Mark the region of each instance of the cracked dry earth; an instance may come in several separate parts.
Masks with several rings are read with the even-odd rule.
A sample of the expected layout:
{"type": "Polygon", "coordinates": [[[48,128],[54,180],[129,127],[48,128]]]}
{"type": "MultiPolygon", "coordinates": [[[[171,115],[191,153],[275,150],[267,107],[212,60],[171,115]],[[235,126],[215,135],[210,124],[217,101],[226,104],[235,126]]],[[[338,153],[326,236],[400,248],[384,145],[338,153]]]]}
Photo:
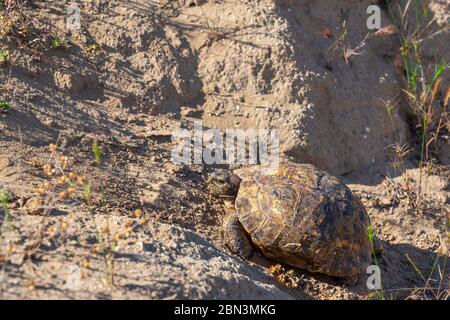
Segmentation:
{"type": "MultiPolygon", "coordinates": [[[[355,57],[353,70],[342,61],[336,61],[332,77],[313,57],[330,44],[314,40],[310,44],[312,53],[296,51],[308,40],[294,30],[300,26],[314,35],[333,10],[356,11],[358,1],[343,1],[326,10],[328,2],[299,1],[300,5],[289,11],[287,1],[243,1],[237,5],[229,1],[99,1],[78,1],[83,15],[81,31],[68,31],[65,27],[67,1],[41,1],[23,9],[29,30],[25,38],[0,40],[13,53],[11,63],[0,68],[1,99],[11,98],[11,111],[0,114],[0,189],[10,195],[6,210],[0,210],[2,221],[0,247],[0,298],[5,299],[358,299],[378,298],[367,287],[363,278],[356,286],[350,286],[337,279],[294,269],[292,275],[298,282],[298,288],[288,288],[269,272],[274,263],[257,253],[249,262],[230,254],[222,240],[220,226],[224,214],[221,200],[208,193],[206,178],[214,166],[175,164],[170,158],[176,142],[172,141],[172,133],[179,128],[191,128],[193,120],[201,120],[209,127],[281,126],[284,119],[288,119],[281,135],[283,154],[295,161],[312,163],[341,177],[362,200],[371,218],[372,226],[383,247],[379,261],[385,295],[391,298],[434,298],[438,290],[419,290],[427,286],[439,289],[440,297],[449,288],[448,229],[450,189],[448,165],[437,165],[423,177],[415,159],[407,160],[401,172],[390,169],[383,153],[393,134],[385,113],[367,107],[368,115],[353,106],[369,92],[385,96],[400,91],[399,80],[393,67],[376,59],[376,50],[367,50],[372,59],[355,57]],[[339,100],[332,86],[341,81],[361,82],[351,77],[370,65],[390,78],[383,86],[369,75],[358,85],[361,92],[339,100]],[[365,127],[350,127],[372,118],[375,127],[367,139],[365,127]],[[348,113],[348,129],[337,130],[336,122],[348,113]],[[63,48],[50,48],[52,34],[62,38],[63,48]],[[70,191],[61,171],[77,182],[70,191]],[[421,190],[419,195],[405,192],[405,174],[411,190],[421,190]],[[336,109],[324,114],[323,105],[333,102],[336,109]],[[294,140],[291,129],[307,139],[294,140]],[[296,14],[314,17],[309,20],[296,19],[296,14]],[[100,157],[96,159],[94,141],[99,145],[100,157]],[[41,52],[35,43],[48,48],[41,52]]],[[[398,136],[408,136],[402,113],[398,110],[398,136]]],[[[351,86],[339,89],[351,94],[351,86]]]]}

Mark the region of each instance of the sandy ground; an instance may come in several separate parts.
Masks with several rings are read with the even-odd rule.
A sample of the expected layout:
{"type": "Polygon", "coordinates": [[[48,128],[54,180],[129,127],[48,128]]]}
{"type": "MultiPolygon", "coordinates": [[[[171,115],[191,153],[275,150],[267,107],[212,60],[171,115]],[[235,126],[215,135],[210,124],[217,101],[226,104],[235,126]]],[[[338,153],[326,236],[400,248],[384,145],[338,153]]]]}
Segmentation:
{"type": "MultiPolygon", "coordinates": [[[[178,128],[191,128],[194,120],[202,120],[206,126],[224,128],[263,126],[287,128],[281,136],[286,157],[299,162],[309,162],[339,175],[362,200],[371,218],[372,226],[384,249],[376,262],[380,264],[384,298],[448,298],[450,267],[447,261],[449,247],[448,224],[450,217],[450,172],[444,160],[422,170],[412,154],[396,171],[383,150],[393,142],[394,137],[411,138],[403,109],[396,110],[397,127],[393,129],[385,112],[370,108],[357,102],[370,92],[384,97],[402,89],[394,66],[376,58],[378,47],[368,51],[369,58],[357,57],[352,68],[336,57],[332,76],[314,57],[330,44],[311,41],[311,53],[295,52],[296,44],[307,41],[291,27],[297,17],[290,11],[288,1],[257,1],[254,6],[245,1],[239,4],[241,21],[233,16],[233,3],[217,1],[80,1],[83,17],[81,30],[71,31],[65,27],[67,2],[40,1],[22,8],[23,15],[12,14],[15,24],[9,34],[1,39],[2,50],[10,50],[10,61],[0,66],[0,99],[9,101],[10,111],[0,113],[0,190],[9,193],[9,199],[0,213],[0,298],[5,299],[81,298],[92,299],[217,299],[363,299],[380,298],[382,293],[368,290],[363,276],[357,285],[349,286],[340,280],[295,269],[293,277],[299,281],[299,288],[288,288],[270,274],[269,267],[277,263],[258,254],[248,262],[229,253],[222,240],[220,224],[224,214],[222,200],[208,193],[206,178],[215,166],[175,164],[170,158],[173,148],[172,133],[178,128]],[[381,85],[378,78],[350,79],[371,65],[388,74],[386,82],[381,85]],[[350,83],[361,84],[357,91],[351,86],[332,89],[332,83],[350,83]],[[343,130],[335,126],[344,113],[349,115],[343,130]],[[240,53],[249,68],[231,57],[240,53]],[[371,131],[359,122],[373,120],[371,131]],[[95,155],[94,141],[99,144],[99,159],[95,155]],[[324,105],[335,107],[324,116],[324,105]],[[312,68],[307,75],[300,61],[312,68]],[[290,129],[300,130],[296,139],[290,129]],[[55,46],[54,38],[61,39],[61,44],[55,46]],[[72,188],[65,177],[75,182],[72,188]]],[[[301,1],[296,10],[306,10],[311,18],[326,5],[301,1]]],[[[319,28],[327,18],[326,14],[304,24],[307,28],[319,28]]],[[[345,8],[355,8],[355,1],[349,1],[345,8]]]]}

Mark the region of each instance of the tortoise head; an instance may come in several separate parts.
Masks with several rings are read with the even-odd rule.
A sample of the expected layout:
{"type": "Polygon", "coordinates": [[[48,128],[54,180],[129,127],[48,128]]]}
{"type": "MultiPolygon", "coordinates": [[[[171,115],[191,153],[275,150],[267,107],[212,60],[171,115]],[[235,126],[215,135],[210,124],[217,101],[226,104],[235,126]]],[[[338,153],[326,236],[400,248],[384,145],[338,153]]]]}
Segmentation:
{"type": "Polygon", "coordinates": [[[208,178],[208,184],[209,190],[213,193],[217,195],[229,197],[234,197],[237,195],[241,181],[241,179],[235,174],[230,172],[224,171],[218,171],[210,174],[208,178]]]}

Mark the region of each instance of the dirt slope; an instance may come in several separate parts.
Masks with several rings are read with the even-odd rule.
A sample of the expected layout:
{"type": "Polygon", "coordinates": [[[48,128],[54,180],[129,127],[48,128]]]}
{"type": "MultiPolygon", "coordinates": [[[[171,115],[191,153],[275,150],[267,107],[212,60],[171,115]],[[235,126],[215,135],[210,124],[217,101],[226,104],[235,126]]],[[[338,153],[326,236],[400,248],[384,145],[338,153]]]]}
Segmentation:
{"type": "MultiPolygon", "coordinates": [[[[395,98],[402,93],[402,75],[395,67],[395,53],[400,47],[395,37],[365,39],[366,8],[372,1],[218,1],[78,1],[82,15],[80,31],[66,29],[68,1],[30,1],[9,17],[15,24],[0,40],[1,49],[9,51],[9,62],[0,66],[0,100],[9,101],[10,111],[0,113],[0,190],[9,193],[8,211],[12,220],[7,223],[6,210],[0,210],[2,223],[0,246],[0,298],[105,298],[162,299],[186,298],[265,299],[364,299],[371,296],[363,278],[357,286],[348,286],[339,280],[294,270],[300,288],[288,288],[274,279],[267,269],[275,263],[258,255],[248,262],[229,254],[221,239],[220,225],[223,214],[222,203],[207,192],[206,175],[215,168],[204,165],[180,165],[171,161],[172,133],[179,128],[191,128],[193,120],[202,120],[207,128],[279,128],[282,154],[297,162],[309,162],[344,178],[365,203],[375,230],[384,247],[380,262],[384,290],[389,297],[435,297],[437,290],[414,291],[425,286],[432,267],[438,261],[428,282],[448,289],[449,266],[443,264],[449,248],[447,224],[450,207],[449,171],[443,160],[422,177],[415,158],[408,159],[400,170],[392,170],[387,146],[399,140],[412,139],[404,98],[393,109],[394,127],[383,102],[395,98]],[[67,193],[67,181],[49,178],[44,165],[60,167],[66,173],[84,179],[67,193]],[[345,48],[357,52],[343,59],[340,48],[330,50],[346,29],[345,48]],[[93,142],[98,140],[102,156],[96,161],[93,142]],[[45,181],[55,181],[55,186],[45,186],[45,181]]],[[[430,7],[444,26],[448,12],[444,3],[431,0],[430,7]]],[[[383,10],[383,25],[393,23],[383,10]]],[[[449,40],[448,32],[439,36],[449,40]]],[[[442,141],[443,151],[449,143],[442,141]]]]}

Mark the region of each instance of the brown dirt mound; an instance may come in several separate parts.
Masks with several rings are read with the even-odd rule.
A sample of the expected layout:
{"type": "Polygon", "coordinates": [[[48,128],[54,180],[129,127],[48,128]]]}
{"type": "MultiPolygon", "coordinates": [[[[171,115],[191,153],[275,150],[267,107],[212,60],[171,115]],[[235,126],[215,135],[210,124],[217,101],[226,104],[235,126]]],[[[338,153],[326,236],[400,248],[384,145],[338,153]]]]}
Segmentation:
{"type": "MultiPolygon", "coordinates": [[[[15,26],[0,39],[0,49],[9,53],[8,63],[0,63],[0,101],[8,101],[10,112],[0,112],[0,190],[9,192],[8,210],[0,209],[0,298],[114,298],[337,299],[364,299],[373,296],[362,280],[356,287],[343,284],[341,280],[294,270],[299,289],[288,288],[274,279],[267,269],[275,263],[259,255],[245,262],[227,252],[221,237],[222,202],[207,191],[206,176],[215,168],[204,165],[182,165],[171,162],[172,132],[181,127],[191,128],[193,120],[202,120],[207,128],[277,128],[280,132],[280,144],[284,156],[298,162],[308,162],[344,178],[364,202],[384,250],[379,260],[386,297],[443,298],[448,287],[448,265],[444,265],[449,246],[446,226],[450,212],[449,171],[442,163],[423,171],[414,159],[406,160],[400,171],[390,169],[387,145],[410,139],[406,101],[402,98],[389,118],[383,101],[395,99],[402,91],[403,79],[395,64],[395,55],[400,45],[396,37],[366,39],[366,8],[372,1],[290,1],[284,0],[236,1],[78,1],[82,14],[81,31],[66,29],[67,8],[72,1],[38,1],[9,14],[15,26]],[[54,180],[55,186],[44,183],[52,181],[45,164],[68,165],[64,172],[84,179],[71,190],[66,180],[54,180]],[[102,159],[96,161],[92,142],[99,141],[102,159]],[[48,188],[57,190],[57,200],[47,196],[48,188]]],[[[445,2],[429,1],[429,8],[440,26],[448,23],[445,2]]],[[[443,32],[435,48],[448,58],[449,33],[443,32]]],[[[383,25],[393,23],[383,11],[383,25]]],[[[448,144],[444,139],[440,142],[443,156],[448,144]]]]}

